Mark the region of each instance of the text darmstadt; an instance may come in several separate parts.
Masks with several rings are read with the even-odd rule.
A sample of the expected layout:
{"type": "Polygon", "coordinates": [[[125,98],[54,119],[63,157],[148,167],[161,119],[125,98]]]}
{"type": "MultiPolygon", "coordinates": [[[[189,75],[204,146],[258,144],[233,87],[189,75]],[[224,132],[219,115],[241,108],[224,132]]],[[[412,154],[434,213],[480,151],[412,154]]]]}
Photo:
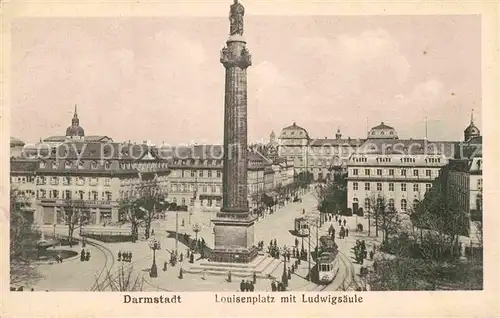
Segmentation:
{"type": "Polygon", "coordinates": [[[168,304],[177,304],[182,303],[182,300],[180,295],[172,295],[170,296],[162,295],[155,297],[136,297],[129,295],[125,294],[124,296],[123,294],[123,303],[128,304],[128,303],[137,304],[157,304],[161,303],[168,304]]]}

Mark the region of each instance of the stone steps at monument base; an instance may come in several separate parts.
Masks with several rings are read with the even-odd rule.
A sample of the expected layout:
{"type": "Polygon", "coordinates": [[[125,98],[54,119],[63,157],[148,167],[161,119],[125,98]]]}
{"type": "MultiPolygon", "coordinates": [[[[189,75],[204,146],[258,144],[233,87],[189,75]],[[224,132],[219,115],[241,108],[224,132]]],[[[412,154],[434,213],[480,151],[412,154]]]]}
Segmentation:
{"type": "Polygon", "coordinates": [[[231,271],[232,276],[239,277],[251,277],[254,273],[260,278],[266,278],[281,264],[280,260],[274,259],[270,257],[264,257],[258,261],[257,266],[249,264],[214,263],[210,263],[196,264],[185,270],[184,271],[189,274],[201,274],[204,272],[209,275],[222,275],[227,276],[229,271],[231,271]],[[239,265],[237,266],[231,266],[233,265],[239,265]]]}

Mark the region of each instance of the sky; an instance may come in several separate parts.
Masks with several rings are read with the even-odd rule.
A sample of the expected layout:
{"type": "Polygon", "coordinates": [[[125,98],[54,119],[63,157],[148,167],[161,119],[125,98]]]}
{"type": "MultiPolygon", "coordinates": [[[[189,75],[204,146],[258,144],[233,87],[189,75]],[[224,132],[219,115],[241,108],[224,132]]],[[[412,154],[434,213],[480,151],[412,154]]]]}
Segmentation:
{"type": "MultiPolygon", "coordinates": [[[[268,140],[271,130],[279,135],[281,129],[294,123],[305,128],[312,138],[333,138],[338,127],[344,137],[365,138],[368,129],[382,122],[395,128],[401,138],[423,138],[425,134],[425,118],[428,117],[427,132],[429,140],[461,140],[473,108],[476,125],[481,128],[481,25],[479,16],[424,15],[415,16],[253,16],[246,11],[244,32],[254,65],[248,68],[248,135],[250,141],[268,140]]],[[[138,141],[149,140],[157,144],[207,143],[221,145],[223,138],[224,68],[219,62],[220,52],[228,36],[229,26],[227,17],[111,18],[32,18],[15,20],[12,25],[11,114],[11,135],[29,143],[54,135],[63,135],[71,122],[74,105],[78,105],[78,114],[86,135],[106,135],[117,141],[138,141]]]]}

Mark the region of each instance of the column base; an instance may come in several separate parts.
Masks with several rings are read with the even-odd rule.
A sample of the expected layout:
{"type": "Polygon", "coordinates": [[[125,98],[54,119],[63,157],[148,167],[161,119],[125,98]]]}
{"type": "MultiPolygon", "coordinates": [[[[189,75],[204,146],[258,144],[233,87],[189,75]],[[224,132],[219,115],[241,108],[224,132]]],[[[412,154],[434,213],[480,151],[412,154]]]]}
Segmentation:
{"type": "Polygon", "coordinates": [[[210,261],[215,262],[240,263],[248,263],[255,259],[258,254],[258,250],[254,244],[254,230],[253,228],[256,218],[246,213],[235,212],[219,212],[216,219],[211,220],[214,224],[215,246],[210,256],[210,261]]]}

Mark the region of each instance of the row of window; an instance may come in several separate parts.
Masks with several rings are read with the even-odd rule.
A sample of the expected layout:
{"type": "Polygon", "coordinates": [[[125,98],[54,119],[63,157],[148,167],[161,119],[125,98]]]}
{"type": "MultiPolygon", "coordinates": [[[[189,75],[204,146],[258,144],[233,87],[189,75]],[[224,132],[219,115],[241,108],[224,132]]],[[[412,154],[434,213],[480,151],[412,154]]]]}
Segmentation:
{"type": "MultiPolygon", "coordinates": [[[[210,207],[220,207],[221,205],[221,200],[218,198],[214,199],[208,198],[209,199],[201,200],[200,202],[201,206],[210,207]]],[[[175,197],[173,197],[172,200],[173,203],[183,206],[185,206],[187,201],[184,197],[179,200],[175,197]]],[[[189,205],[193,207],[195,199],[190,197],[189,201],[189,205]]]]}
{"type": "MultiPolygon", "coordinates": [[[[73,192],[70,190],[61,191],[57,190],[51,190],[41,189],[37,191],[37,199],[67,199],[86,200],[90,200],[99,201],[99,192],[95,191],[91,191],[87,192],[81,190],[73,192]]],[[[100,200],[105,201],[112,201],[113,197],[112,192],[108,191],[103,191],[105,192],[101,192],[100,200]]]]}
{"type": "MultiPolygon", "coordinates": [[[[138,169],[140,170],[158,168],[167,168],[167,162],[158,162],[136,163],[130,163],[120,162],[120,169],[138,169]]],[[[68,160],[64,162],[64,169],[71,169],[75,167],[79,169],[85,169],[86,163],[85,161],[74,161],[68,160]]],[[[95,160],[90,162],[90,169],[99,169],[103,168],[107,170],[111,168],[111,165],[109,161],[97,161],[95,160]]],[[[41,161],[40,164],[40,168],[46,168],[50,166],[53,169],[58,169],[60,164],[56,161],[49,162],[41,161]]]]}
{"type": "MultiPolygon", "coordinates": [[[[67,176],[61,177],[55,176],[51,177],[39,176],[37,179],[37,185],[46,185],[48,180],[51,185],[58,185],[61,181],[63,185],[73,185],[73,178],[76,185],[81,186],[85,185],[87,180],[88,185],[95,186],[99,185],[99,178],[95,177],[84,178],[86,177],[73,177],[67,176]]],[[[111,178],[101,178],[104,179],[103,184],[105,186],[110,186],[111,178]]]]}
{"type": "Polygon", "coordinates": [[[176,165],[199,165],[208,166],[210,165],[215,166],[219,166],[223,164],[223,160],[210,160],[204,159],[206,160],[198,159],[175,159],[171,162],[176,165]]]}
{"type": "Polygon", "coordinates": [[[177,184],[173,183],[172,185],[171,183],[171,191],[174,192],[193,192],[198,191],[198,189],[203,193],[220,193],[221,191],[221,186],[219,185],[208,185],[200,184],[202,185],[186,184],[177,184]]]}
{"type": "MultiPolygon", "coordinates": [[[[376,169],[375,171],[377,176],[381,176],[385,174],[386,170],[387,169],[376,169]]],[[[401,169],[400,171],[400,175],[404,177],[408,176],[407,175],[407,170],[409,169],[401,169]]],[[[425,172],[425,176],[427,177],[431,177],[432,175],[432,170],[430,169],[426,169],[425,172]]],[[[420,173],[420,169],[413,169],[413,175],[414,177],[418,177],[420,173]]],[[[364,175],[368,176],[372,175],[371,174],[372,169],[364,169],[364,175]]],[[[388,175],[390,176],[394,176],[395,174],[395,169],[390,168],[392,169],[388,169],[388,175]]],[[[355,176],[359,175],[359,168],[358,170],[357,168],[352,170],[355,176]]]]}
{"type": "MultiPolygon", "coordinates": [[[[400,207],[401,211],[407,211],[408,205],[408,203],[406,199],[401,199],[400,202],[400,207]]],[[[365,198],[364,205],[364,210],[370,210],[372,206],[372,203],[370,198],[365,198]]],[[[396,201],[392,198],[387,199],[387,204],[388,208],[392,209],[396,209],[395,202],[396,201]]],[[[375,205],[380,208],[383,204],[383,199],[379,198],[377,198],[375,205]]],[[[412,206],[414,210],[418,207],[419,201],[416,199],[412,201],[412,206]]],[[[354,198],[353,200],[354,204],[359,204],[358,199],[359,198],[354,198]]]]}
{"type": "MultiPolygon", "coordinates": [[[[384,191],[383,183],[376,183],[376,191],[384,191]]],[[[420,190],[420,184],[414,182],[413,187],[413,191],[415,192],[419,192],[420,190]]],[[[367,182],[365,183],[364,184],[364,190],[367,191],[371,191],[371,183],[367,182]]],[[[405,183],[400,183],[400,191],[404,191],[403,192],[407,191],[407,184],[405,183]]],[[[394,183],[388,183],[388,191],[395,191],[395,188],[394,183]]],[[[359,186],[358,182],[353,182],[353,190],[355,191],[359,190],[359,186]]],[[[428,191],[432,188],[432,184],[428,183],[424,185],[427,192],[428,191]]]]}

